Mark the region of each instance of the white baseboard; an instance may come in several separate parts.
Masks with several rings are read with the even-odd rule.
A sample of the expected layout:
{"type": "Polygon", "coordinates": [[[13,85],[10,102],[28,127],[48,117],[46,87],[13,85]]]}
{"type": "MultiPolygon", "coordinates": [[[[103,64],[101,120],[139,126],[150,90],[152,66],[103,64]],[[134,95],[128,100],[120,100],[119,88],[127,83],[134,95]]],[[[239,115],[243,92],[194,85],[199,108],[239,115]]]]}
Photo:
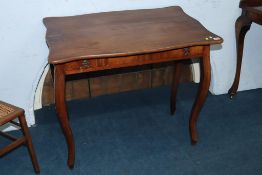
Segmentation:
{"type": "Polygon", "coordinates": [[[43,87],[45,79],[46,76],[49,70],[49,66],[48,64],[45,68],[40,80],[35,93],[34,104],[34,110],[41,109],[42,107],[42,95],[43,87]]]}
{"type": "Polygon", "coordinates": [[[199,63],[192,63],[191,65],[191,69],[193,82],[198,83],[200,82],[200,67],[199,63]]]}

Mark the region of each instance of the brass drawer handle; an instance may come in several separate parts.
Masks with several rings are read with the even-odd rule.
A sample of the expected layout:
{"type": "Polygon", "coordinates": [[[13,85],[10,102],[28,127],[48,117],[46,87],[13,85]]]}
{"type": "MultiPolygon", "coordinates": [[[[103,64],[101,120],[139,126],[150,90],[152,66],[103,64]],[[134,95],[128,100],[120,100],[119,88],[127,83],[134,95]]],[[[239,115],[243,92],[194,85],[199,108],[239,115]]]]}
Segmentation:
{"type": "Polygon", "coordinates": [[[190,54],[190,49],[188,48],[184,48],[184,55],[187,56],[190,54]]]}
{"type": "Polygon", "coordinates": [[[91,67],[90,64],[89,60],[83,60],[82,63],[82,67],[81,65],[80,69],[86,69],[91,67]]]}

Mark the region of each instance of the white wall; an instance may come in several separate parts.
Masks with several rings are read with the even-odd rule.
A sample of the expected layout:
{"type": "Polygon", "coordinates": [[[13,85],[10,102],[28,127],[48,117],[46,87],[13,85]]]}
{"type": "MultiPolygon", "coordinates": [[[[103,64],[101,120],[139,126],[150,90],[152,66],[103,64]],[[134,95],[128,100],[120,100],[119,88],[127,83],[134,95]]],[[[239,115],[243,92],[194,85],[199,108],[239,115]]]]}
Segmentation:
{"type": "MultiPolygon", "coordinates": [[[[176,5],[182,6],[187,13],[197,19],[211,31],[223,37],[225,41],[222,49],[212,51],[211,56],[212,70],[212,81],[210,89],[214,94],[226,93],[232,82],[234,76],[235,66],[235,56],[234,23],[240,12],[238,6],[239,0],[154,0],[96,0],[48,0],[44,1],[28,0],[1,0],[0,5],[0,80],[0,99],[18,105],[26,110],[27,119],[30,125],[34,123],[33,104],[35,91],[44,68],[47,63],[48,49],[45,43],[45,29],[42,23],[42,18],[49,16],[58,16],[73,15],[106,11],[147,8],[152,8],[176,5]]],[[[262,64],[261,54],[262,36],[261,26],[254,25],[251,30],[247,35],[243,69],[240,85],[240,90],[262,87],[262,80],[259,76],[262,72],[260,68],[262,64]]]]}

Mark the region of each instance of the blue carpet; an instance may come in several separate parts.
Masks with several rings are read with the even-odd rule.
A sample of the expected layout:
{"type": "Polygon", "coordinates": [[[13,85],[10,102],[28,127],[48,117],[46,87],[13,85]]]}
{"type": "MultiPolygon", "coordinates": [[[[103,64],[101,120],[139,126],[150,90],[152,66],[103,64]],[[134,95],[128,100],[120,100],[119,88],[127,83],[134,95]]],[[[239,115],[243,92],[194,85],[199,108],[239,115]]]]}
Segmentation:
{"type": "MultiPolygon", "coordinates": [[[[36,112],[37,126],[30,129],[41,168],[41,175],[77,174],[90,175],[228,175],[260,175],[262,170],[262,89],[241,92],[231,101],[226,95],[214,96],[210,94],[201,113],[198,123],[199,143],[193,147],[190,143],[188,125],[188,120],[191,108],[198,86],[194,84],[181,84],[177,101],[177,110],[174,117],[169,114],[169,95],[170,89],[166,87],[121,93],[97,97],[92,99],[72,101],[68,103],[71,125],[75,137],[76,151],[75,169],[69,170],[66,165],[67,158],[65,141],[56,117],[54,106],[44,108],[36,112]]],[[[34,173],[26,148],[20,147],[0,159],[0,175],[29,175],[34,173]]],[[[6,143],[1,137],[0,146],[6,143]]],[[[19,133],[15,130],[14,134],[19,133]]]]}

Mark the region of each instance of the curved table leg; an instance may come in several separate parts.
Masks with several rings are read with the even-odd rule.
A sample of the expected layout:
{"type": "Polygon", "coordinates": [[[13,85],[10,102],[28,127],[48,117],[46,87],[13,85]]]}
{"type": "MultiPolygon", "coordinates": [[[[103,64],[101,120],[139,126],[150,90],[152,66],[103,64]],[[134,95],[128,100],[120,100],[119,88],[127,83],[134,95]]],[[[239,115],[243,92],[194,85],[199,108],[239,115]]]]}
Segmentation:
{"type": "Polygon", "coordinates": [[[181,65],[182,63],[178,61],[176,63],[175,61],[174,69],[173,78],[171,87],[171,91],[170,106],[170,110],[172,116],[175,112],[176,108],[176,98],[178,86],[180,80],[181,70],[181,65]]]}
{"type": "Polygon", "coordinates": [[[198,90],[197,96],[192,109],[190,118],[189,123],[190,132],[191,136],[191,143],[194,144],[197,142],[197,129],[196,124],[197,126],[197,120],[202,107],[208,94],[210,83],[211,75],[210,56],[210,46],[206,46],[205,45],[203,58],[200,59],[201,69],[201,75],[200,84],[198,90]]]}
{"type": "Polygon", "coordinates": [[[67,109],[65,99],[65,76],[64,72],[63,67],[62,65],[58,65],[54,67],[54,82],[55,100],[55,104],[58,118],[64,134],[65,136],[68,148],[68,161],[67,163],[70,169],[71,167],[71,170],[74,166],[75,155],[74,140],[72,132],[70,126],[70,122],[69,124],[67,109]]]}
{"type": "Polygon", "coordinates": [[[252,23],[248,17],[244,15],[241,15],[237,20],[235,24],[236,42],[237,55],[237,59],[236,70],[234,81],[231,87],[228,92],[229,95],[231,100],[236,93],[239,85],[240,76],[242,61],[243,53],[244,41],[246,33],[248,32],[251,26],[251,22],[252,23]]]}

